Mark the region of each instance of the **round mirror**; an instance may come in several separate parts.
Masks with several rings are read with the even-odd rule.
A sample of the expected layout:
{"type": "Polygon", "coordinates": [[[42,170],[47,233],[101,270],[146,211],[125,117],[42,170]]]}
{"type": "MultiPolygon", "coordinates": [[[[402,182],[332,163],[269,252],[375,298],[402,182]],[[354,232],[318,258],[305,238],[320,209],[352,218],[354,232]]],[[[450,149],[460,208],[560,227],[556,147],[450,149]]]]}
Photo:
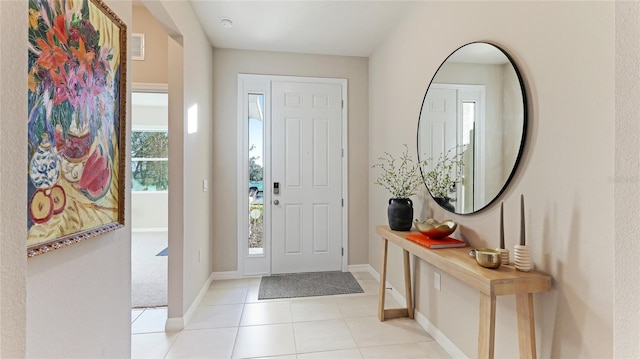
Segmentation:
{"type": "Polygon", "coordinates": [[[460,47],[445,59],[435,74],[426,92],[419,117],[417,139],[419,160],[427,163],[421,169],[426,186],[434,200],[447,210],[459,214],[468,214],[480,211],[498,198],[514,174],[524,146],[527,123],[526,97],[522,79],[514,63],[505,51],[493,44],[476,42],[460,47]]]}

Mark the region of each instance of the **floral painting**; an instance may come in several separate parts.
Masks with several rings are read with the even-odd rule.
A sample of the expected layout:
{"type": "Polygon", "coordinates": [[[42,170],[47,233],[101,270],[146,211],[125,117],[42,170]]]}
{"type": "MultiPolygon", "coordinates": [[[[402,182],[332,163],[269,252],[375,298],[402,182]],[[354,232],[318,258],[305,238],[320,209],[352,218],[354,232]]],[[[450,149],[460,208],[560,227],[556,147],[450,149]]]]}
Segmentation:
{"type": "Polygon", "coordinates": [[[28,145],[27,168],[28,183],[27,244],[29,257],[43,253],[124,226],[124,138],[125,130],[126,26],[101,0],[29,0],[28,26],[29,30],[28,67],[28,145]]]}

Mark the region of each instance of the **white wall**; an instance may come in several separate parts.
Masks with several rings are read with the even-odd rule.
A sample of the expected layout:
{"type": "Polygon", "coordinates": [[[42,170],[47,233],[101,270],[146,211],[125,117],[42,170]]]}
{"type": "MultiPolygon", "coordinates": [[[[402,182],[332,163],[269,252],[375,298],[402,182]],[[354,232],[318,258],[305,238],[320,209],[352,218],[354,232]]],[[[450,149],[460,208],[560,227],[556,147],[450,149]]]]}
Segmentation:
{"type": "Polygon", "coordinates": [[[162,26],[140,2],[133,5],[133,22],[131,32],[136,33],[143,33],[145,36],[145,59],[131,62],[132,77],[134,82],[149,83],[159,83],[166,84],[168,81],[168,74],[167,70],[168,64],[168,53],[167,33],[162,26]]]}
{"type": "MultiPolygon", "coordinates": [[[[160,130],[158,129],[166,130],[168,126],[168,109],[167,105],[163,106],[148,106],[136,105],[134,104],[132,108],[132,127],[134,131],[139,130],[160,130]]],[[[138,92],[144,92],[143,90],[138,92]]]]}
{"type": "MultiPolygon", "coordinates": [[[[471,2],[420,2],[370,58],[370,124],[369,131],[370,159],[376,158],[383,151],[400,152],[402,142],[415,149],[416,121],[426,86],[443,59],[460,45],[476,40],[490,40],[502,45],[515,59],[523,74],[528,91],[530,123],[524,157],[515,178],[504,194],[507,246],[515,246],[519,229],[519,195],[524,192],[526,200],[527,237],[531,246],[536,268],[553,276],[553,290],[535,295],[538,353],[541,358],[607,358],[613,354],[613,255],[614,209],[625,204],[614,202],[615,117],[614,78],[614,2],[507,2],[475,1],[471,2]]],[[[477,355],[478,294],[447,275],[442,275],[442,292],[433,291],[433,268],[418,261],[416,267],[417,309],[470,358],[477,355]]],[[[450,217],[460,223],[460,234],[474,246],[497,247],[499,206],[493,206],[478,214],[469,216],[452,215],[433,208],[435,218],[450,217]]],[[[518,357],[514,298],[500,297],[497,302],[496,357],[518,357]]],[[[369,208],[369,258],[374,268],[379,269],[380,241],[373,229],[375,225],[386,223],[385,209],[389,194],[371,185],[369,208]]],[[[390,248],[390,282],[403,292],[400,250],[390,248]]],[[[425,198],[413,201],[423,208],[425,198]]],[[[426,212],[419,207],[416,213],[426,212]]]]}
{"type": "Polygon", "coordinates": [[[131,214],[132,218],[131,223],[133,232],[140,231],[167,231],[168,227],[168,191],[136,191],[131,193],[131,214]]]}
{"type": "MultiPolygon", "coordinates": [[[[29,259],[27,263],[27,291],[26,304],[27,308],[26,329],[27,357],[126,357],[130,355],[130,305],[131,301],[130,286],[130,196],[126,196],[125,228],[29,259]]],[[[26,117],[10,115],[13,132],[19,134],[14,150],[18,158],[22,159],[27,139],[24,126],[26,120],[18,120],[26,117]]],[[[105,2],[127,25],[131,26],[131,1],[111,1],[105,2]]],[[[10,90],[18,95],[14,101],[24,104],[27,91],[24,71],[16,71],[18,79],[10,90]]],[[[11,17],[18,20],[14,26],[21,29],[24,25],[22,20],[27,12],[27,2],[23,2],[11,17]]],[[[13,212],[17,208],[24,208],[26,203],[21,195],[11,204],[13,212]]],[[[130,101],[127,99],[127,139],[130,132],[130,101]]],[[[14,173],[24,173],[24,160],[13,169],[14,173]]],[[[19,36],[23,39],[22,48],[18,53],[26,53],[27,36],[19,36]]],[[[13,222],[20,228],[26,226],[24,218],[13,222]]],[[[14,61],[26,61],[24,56],[14,56],[14,61]]],[[[5,167],[3,160],[2,173],[12,169],[5,167]]],[[[24,183],[25,178],[14,176],[24,183]]],[[[12,237],[19,240],[27,236],[12,237]]],[[[126,192],[131,187],[127,181],[126,192]]],[[[3,209],[3,217],[9,212],[3,209]]],[[[127,169],[127,179],[131,170],[127,169]]],[[[127,84],[130,88],[130,75],[127,84]]],[[[2,14],[5,15],[3,2],[2,14]]],[[[15,211],[22,214],[26,211],[15,211]]]]}
{"type": "Polygon", "coordinates": [[[202,180],[209,180],[210,188],[214,186],[211,182],[214,165],[212,154],[213,123],[212,106],[213,90],[212,59],[213,51],[203,31],[189,2],[183,1],[146,1],[145,5],[172,38],[168,40],[169,128],[169,180],[170,184],[169,199],[169,279],[169,327],[179,328],[196,297],[206,283],[212,271],[212,253],[211,234],[212,222],[212,192],[203,192],[202,180]],[[187,110],[195,105],[198,109],[198,133],[188,134],[186,128],[187,110]]]}
{"type": "Polygon", "coordinates": [[[213,207],[214,270],[220,272],[237,270],[237,197],[236,193],[237,161],[237,75],[241,73],[340,78],[346,78],[348,82],[348,95],[349,209],[349,264],[365,264],[368,260],[367,240],[360,232],[367,227],[367,215],[365,210],[368,206],[367,184],[359,180],[367,170],[367,121],[367,110],[368,62],[366,58],[356,57],[325,56],[270,52],[215,49],[213,66],[215,82],[214,97],[213,161],[216,165],[212,189],[215,200],[213,207]]]}
{"type": "Polygon", "coordinates": [[[640,55],[640,1],[617,1],[616,6],[616,86],[615,90],[616,110],[615,177],[613,177],[615,188],[615,243],[614,307],[614,357],[619,358],[640,358],[640,294],[640,240],[640,226],[638,226],[638,213],[640,213],[640,134],[640,122],[638,118],[640,109],[640,55]]]}

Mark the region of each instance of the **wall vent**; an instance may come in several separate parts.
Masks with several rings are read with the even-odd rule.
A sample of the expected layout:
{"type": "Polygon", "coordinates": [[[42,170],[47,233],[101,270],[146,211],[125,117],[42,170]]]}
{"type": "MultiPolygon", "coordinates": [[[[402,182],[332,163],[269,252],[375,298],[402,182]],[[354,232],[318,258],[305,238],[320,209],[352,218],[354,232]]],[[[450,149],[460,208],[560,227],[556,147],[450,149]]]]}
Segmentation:
{"type": "Polygon", "coordinates": [[[145,56],[145,35],[142,33],[132,33],[131,42],[131,56],[132,60],[144,60],[145,56]]]}

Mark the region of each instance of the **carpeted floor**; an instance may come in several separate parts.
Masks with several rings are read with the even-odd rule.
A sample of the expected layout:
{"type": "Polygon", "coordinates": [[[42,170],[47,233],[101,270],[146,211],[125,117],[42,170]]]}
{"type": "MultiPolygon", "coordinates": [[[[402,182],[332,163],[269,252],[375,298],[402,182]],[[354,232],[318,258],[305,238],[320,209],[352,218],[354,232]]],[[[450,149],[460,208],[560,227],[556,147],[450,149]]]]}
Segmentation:
{"type": "Polygon", "coordinates": [[[333,272],[300,273],[275,275],[262,277],[259,290],[258,300],[269,299],[320,296],[359,293],[365,293],[357,281],[350,272],[333,271],[333,272]]]}
{"type": "Polygon", "coordinates": [[[160,233],[153,232],[149,233],[132,233],[132,276],[131,280],[132,308],[144,308],[166,306],[167,302],[168,257],[162,253],[167,247],[168,242],[166,233],[160,233]]]}

